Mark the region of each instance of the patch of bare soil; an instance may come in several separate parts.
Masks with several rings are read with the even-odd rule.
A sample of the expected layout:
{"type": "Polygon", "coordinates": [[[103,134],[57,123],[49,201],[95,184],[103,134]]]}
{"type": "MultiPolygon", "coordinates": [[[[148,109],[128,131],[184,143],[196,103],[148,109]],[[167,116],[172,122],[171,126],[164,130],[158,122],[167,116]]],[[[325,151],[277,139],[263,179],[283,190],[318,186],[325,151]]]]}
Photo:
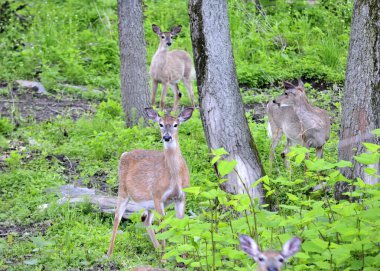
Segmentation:
{"type": "Polygon", "coordinates": [[[49,226],[51,226],[51,222],[49,221],[45,221],[43,222],[35,223],[27,225],[18,225],[0,224],[0,236],[1,238],[5,238],[9,235],[13,235],[19,237],[17,238],[21,238],[33,236],[41,234],[41,235],[45,235],[45,233],[49,226]]]}
{"type": "Polygon", "coordinates": [[[6,117],[17,120],[19,119],[29,121],[35,120],[38,121],[47,121],[59,115],[64,116],[68,116],[74,119],[77,119],[85,113],[93,113],[94,111],[92,104],[90,101],[68,97],[59,98],[47,93],[42,93],[36,88],[23,88],[16,84],[12,85],[5,83],[0,83],[0,113],[2,117],[6,117]]]}
{"type": "Polygon", "coordinates": [[[100,271],[107,270],[111,271],[120,270],[120,269],[116,263],[112,261],[105,263],[98,263],[92,266],[92,267],[76,269],[67,269],[70,271],[100,271]]]}

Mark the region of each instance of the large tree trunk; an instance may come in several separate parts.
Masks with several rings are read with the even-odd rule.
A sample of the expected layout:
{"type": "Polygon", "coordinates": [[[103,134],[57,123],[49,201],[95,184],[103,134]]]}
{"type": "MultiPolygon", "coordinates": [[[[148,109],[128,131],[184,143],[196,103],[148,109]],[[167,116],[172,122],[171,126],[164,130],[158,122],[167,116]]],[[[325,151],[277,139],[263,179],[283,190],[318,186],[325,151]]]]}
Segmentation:
{"type": "MultiPolygon", "coordinates": [[[[339,148],[339,158],[343,160],[353,161],[353,156],[358,155],[366,151],[361,142],[370,142],[380,144],[379,140],[369,132],[372,130],[380,127],[380,0],[356,0],[354,6],[351,30],[350,42],[346,72],[346,76],[343,103],[342,104],[343,109],[341,123],[341,130],[339,148]]],[[[362,178],[366,183],[371,184],[378,182],[379,180],[366,174],[363,170],[364,166],[355,162],[354,168],[343,168],[341,171],[344,176],[350,179],[358,177],[362,178]]],[[[346,190],[346,183],[341,183],[336,185],[336,196],[339,200],[342,192],[346,190]]],[[[379,163],[371,166],[379,170],[379,163]]]]}
{"type": "Polygon", "coordinates": [[[120,69],[122,101],[123,108],[126,115],[126,120],[129,127],[135,124],[137,124],[140,118],[145,116],[144,108],[149,106],[149,93],[148,77],[146,61],[145,38],[143,24],[142,0],[118,0],[118,22],[121,69],[120,69]]]}
{"type": "Polygon", "coordinates": [[[251,188],[249,187],[264,174],[257,150],[248,126],[241,95],[239,90],[229,30],[229,25],[227,13],[227,2],[223,0],[219,1],[207,0],[189,0],[189,11],[194,58],[199,96],[200,110],[204,130],[209,148],[215,149],[224,147],[230,154],[228,158],[237,160],[236,172],[232,172],[228,177],[229,181],[223,186],[226,191],[232,193],[244,193],[246,186],[252,196],[262,198],[262,185],[251,188]]]}

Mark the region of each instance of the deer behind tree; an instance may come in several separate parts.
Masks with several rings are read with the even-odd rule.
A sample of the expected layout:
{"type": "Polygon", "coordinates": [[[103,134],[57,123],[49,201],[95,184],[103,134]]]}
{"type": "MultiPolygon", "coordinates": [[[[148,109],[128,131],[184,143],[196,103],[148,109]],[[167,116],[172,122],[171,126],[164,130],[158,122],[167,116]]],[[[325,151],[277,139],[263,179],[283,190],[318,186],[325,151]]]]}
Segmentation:
{"type": "Polygon", "coordinates": [[[283,153],[286,154],[289,150],[289,146],[299,144],[308,148],[312,147],[316,148],[316,154],[319,159],[323,156],[323,146],[329,138],[331,128],[329,115],[326,111],[309,103],[306,97],[304,87],[302,82],[300,82],[298,87],[288,83],[284,85],[288,88],[284,94],[277,97],[267,105],[267,109],[269,125],[268,130],[272,136],[271,156],[269,157],[273,158],[273,154],[280,138],[283,132],[287,138],[287,143],[283,153]]]}

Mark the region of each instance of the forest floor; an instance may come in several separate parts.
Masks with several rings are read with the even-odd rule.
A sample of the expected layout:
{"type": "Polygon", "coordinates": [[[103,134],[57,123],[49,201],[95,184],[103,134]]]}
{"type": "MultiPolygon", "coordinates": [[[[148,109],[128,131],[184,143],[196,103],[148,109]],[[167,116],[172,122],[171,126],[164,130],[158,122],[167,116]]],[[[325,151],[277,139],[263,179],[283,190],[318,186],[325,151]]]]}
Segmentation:
{"type": "MultiPolygon", "coordinates": [[[[68,93],[49,90],[42,94],[35,88],[27,88],[21,87],[15,83],[13,84],[0,83],[0,115],[9,118],[16,126],[24,127],[49,123],[54,124],[57,118],[67,118],[75,121],[84,116],[95,116],[100,100],[92,100],[82,97],[80,93],[68,93]]],[[[28,163],[41,156],[47,164],[53,165],[58,162],[60,172],[65,184],[72,184],[97,190],[115,196],[117,192],[117,187],[107,182],[110,178],[108,171],[101,168],[89,176],[84,176],[81,163],[84,158],[75,158],[63,153],[47,153],[43,155],[38,151],[27,151],[22,158],[23,163],[28,163]]],[[[50,219],[40,221],[29,218],[27,223],[12,222],[6,220],[0,226],[0,238],[4,238],[9,244],[32,240],[38,243],[39,238],[45,238],[48,232],[53,230],[59,225],[50,219]]],[[[265,120],[267,102],[285,90],[280,86],[271,86],[261,89],[254,89],[242,86],[241,91],[246,111],[253,122],[263,124],[265,120]]],[[[329,109],[332,122],[339,122],[337,108],[335,104],[339,99],[339,92],[334,92],[339,86],[332,90],[332,86],[319,83],[307,83],[310,90],[307,95],[313,102],[318,101],[324,108],[329,109]]],[[[26,141],[18,138],[13,138],[9,143],[9,148],[0,155],[0,172],[6,173],[8,171],[6,159],[11,157],[11,152],[23,150],[28,145],[38,144],[38,142],[33,142],[33,138],[26,141]]],[[[119,270],[120,265],[113,261],[99,261],[82,270],[119,270]]],[[[20,253],[25,264],[34,266],[35,254],[24,254],[20,253]]],[[[20,258],[7,258],[6,265],[16,265],[20,258]]],[[[50,190],[57,189],[56,184],[51,184],[42,192],[46,194],[50,190]]],[[[100,220],[112,220],[112,215],[100,215],[100,220]]],[[[63,130],[60,136],[70,138],[70,132],[63,130]]],[[[45,201],[41,206],[49,201],[45,201]]]]}

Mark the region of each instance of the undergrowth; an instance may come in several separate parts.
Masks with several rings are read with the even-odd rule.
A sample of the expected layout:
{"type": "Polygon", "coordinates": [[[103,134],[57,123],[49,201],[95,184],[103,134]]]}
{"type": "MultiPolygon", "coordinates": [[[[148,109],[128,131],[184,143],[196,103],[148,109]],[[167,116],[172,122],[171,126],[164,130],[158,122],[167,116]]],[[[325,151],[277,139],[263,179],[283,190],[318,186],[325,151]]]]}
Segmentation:
{"type": "MultiPolygon", "coordinates": [[[[352,0],[319,1],[317,5],[309,5],[302,1],[261,1],[266,13],[257,13],[252,1],[229,0],[230,29],[238,75],[245,104],[264,103],[281,92],[276,82],[302,77],[311,81],[334,83],[325,91],[318,91],[306,83],[309,100],[330,111],[333,123],[331,137],[325,146],[324,160],[316,160],[313,150],[294,148],[290,154],[291,170],[285,169],[278,151],[272,169],[268,161],[270,141],[266,134],[266,119],[249,122],[267,176],[260,180],[266,191],[266,204],[260,205],[246,195],[228,195],[218,187],[225,179],[216,179],[198,112],[180,128],[180,145],[191,174],[191,187],[187,189],[186,217],[182,220],[174,219],[174,211],[170,207],[161,225],[155,224],[154,229],[166,229],[159,237],[167,239],[166,264],[160,264],[160,252],[154,250],[137,213],[121,223],[113,257],[109,259],[105,258],[112,230],[113,216],[104,214],[88,203],[76,205],[59,204],[58,188],[65,184],[73,184],[101,190],[105,193],[115,195],[117,190],[117,162],[122,152],[134,149],[162,149],[157,127],[138,126],[126,128],[120,102],[116,2],[111,0],[57,1],[37,1],[9,0],[1,3],[0,24],[0,81],[11,82],[18,79],[40,80],[51,93],[63,96],[77,91],[61,84],[84,85],[91,89],[102,89],[103,95],[94,115],[84,115],[76,121],[64,116],[41,123],[17,121],[0,118],[1,179],[0,184],[0,270],[127,270],[141,264],[160,265],[171,270],[179,269],[177,262],[184,262],[190,270],[245,270],[255,268],[255,264],[238,248],[238,234],[248,234],[256,239],[262,248],[279,248],[292,234],[303,238],[302,250],[287,264],[287,270],[378,270],[380,196],[378,186],[368,186],[360,180],[345,180],[358,189],[347,194],[348,200],[337,202],[333,196],[335,183],[344,180],[338,170],[350,163],[337,160],[340,100],[341,93],[339,85],[343,82],[352,5],[352,0]],[[315,185],[320,185],[323,189],[313,192],[315,185]],[[310,151],[310,158],[305,158],[310,151]]],[[[146,0],[144,4],[144,24],[147,46],[148,64],[157,47],[157,38],[150,28],[154,22],[167,31],[173,25],[181,24],[183,29],[173,46],[192,52],[186,1],[164,1],[146,0]]],[[[379,162],[379,146],[366,144],[369,155],[355,158],[357,162],[368,164],[379,162]]],[[[376,174],[369,168],[366,173],[376,174]]]]}
{"type": "MultiPolygon", "coordinates": [[[[2,61],[0,68],[0,80],[9,82],[18,79],[28,79],[40,81],[49,89],[62,89],[62,83],[77,85],[85,85],[106,89],[116,97],[119,84],[119,60],[117,18],[117,2],[107,0],[63,1],[39,1],[29,2],[21,0],[7,0],[1,8],[3,13],[1,30],[0,57],[2,61]]],[[[229,0],[229,23],[239,82],[250,87],[260,87],[272,84],[282,80],[300,77],[329,82],[343,83],[349,36],[349,29],[353,4],[351,0],[321,1],[312,6],[303,1],[263,1],[264,13],[258,13],[255,8],[254,1],[229,0]]],[[[150,27],[154,22],[167,32],[172,26],[180,24],[184,27],[172,46],[192,52],[189,29],[189,19],[186,1],[165,1],[145,0],[144,5],[144,24],[148,65],[158,45],[157,38],[150,27]]]]}

